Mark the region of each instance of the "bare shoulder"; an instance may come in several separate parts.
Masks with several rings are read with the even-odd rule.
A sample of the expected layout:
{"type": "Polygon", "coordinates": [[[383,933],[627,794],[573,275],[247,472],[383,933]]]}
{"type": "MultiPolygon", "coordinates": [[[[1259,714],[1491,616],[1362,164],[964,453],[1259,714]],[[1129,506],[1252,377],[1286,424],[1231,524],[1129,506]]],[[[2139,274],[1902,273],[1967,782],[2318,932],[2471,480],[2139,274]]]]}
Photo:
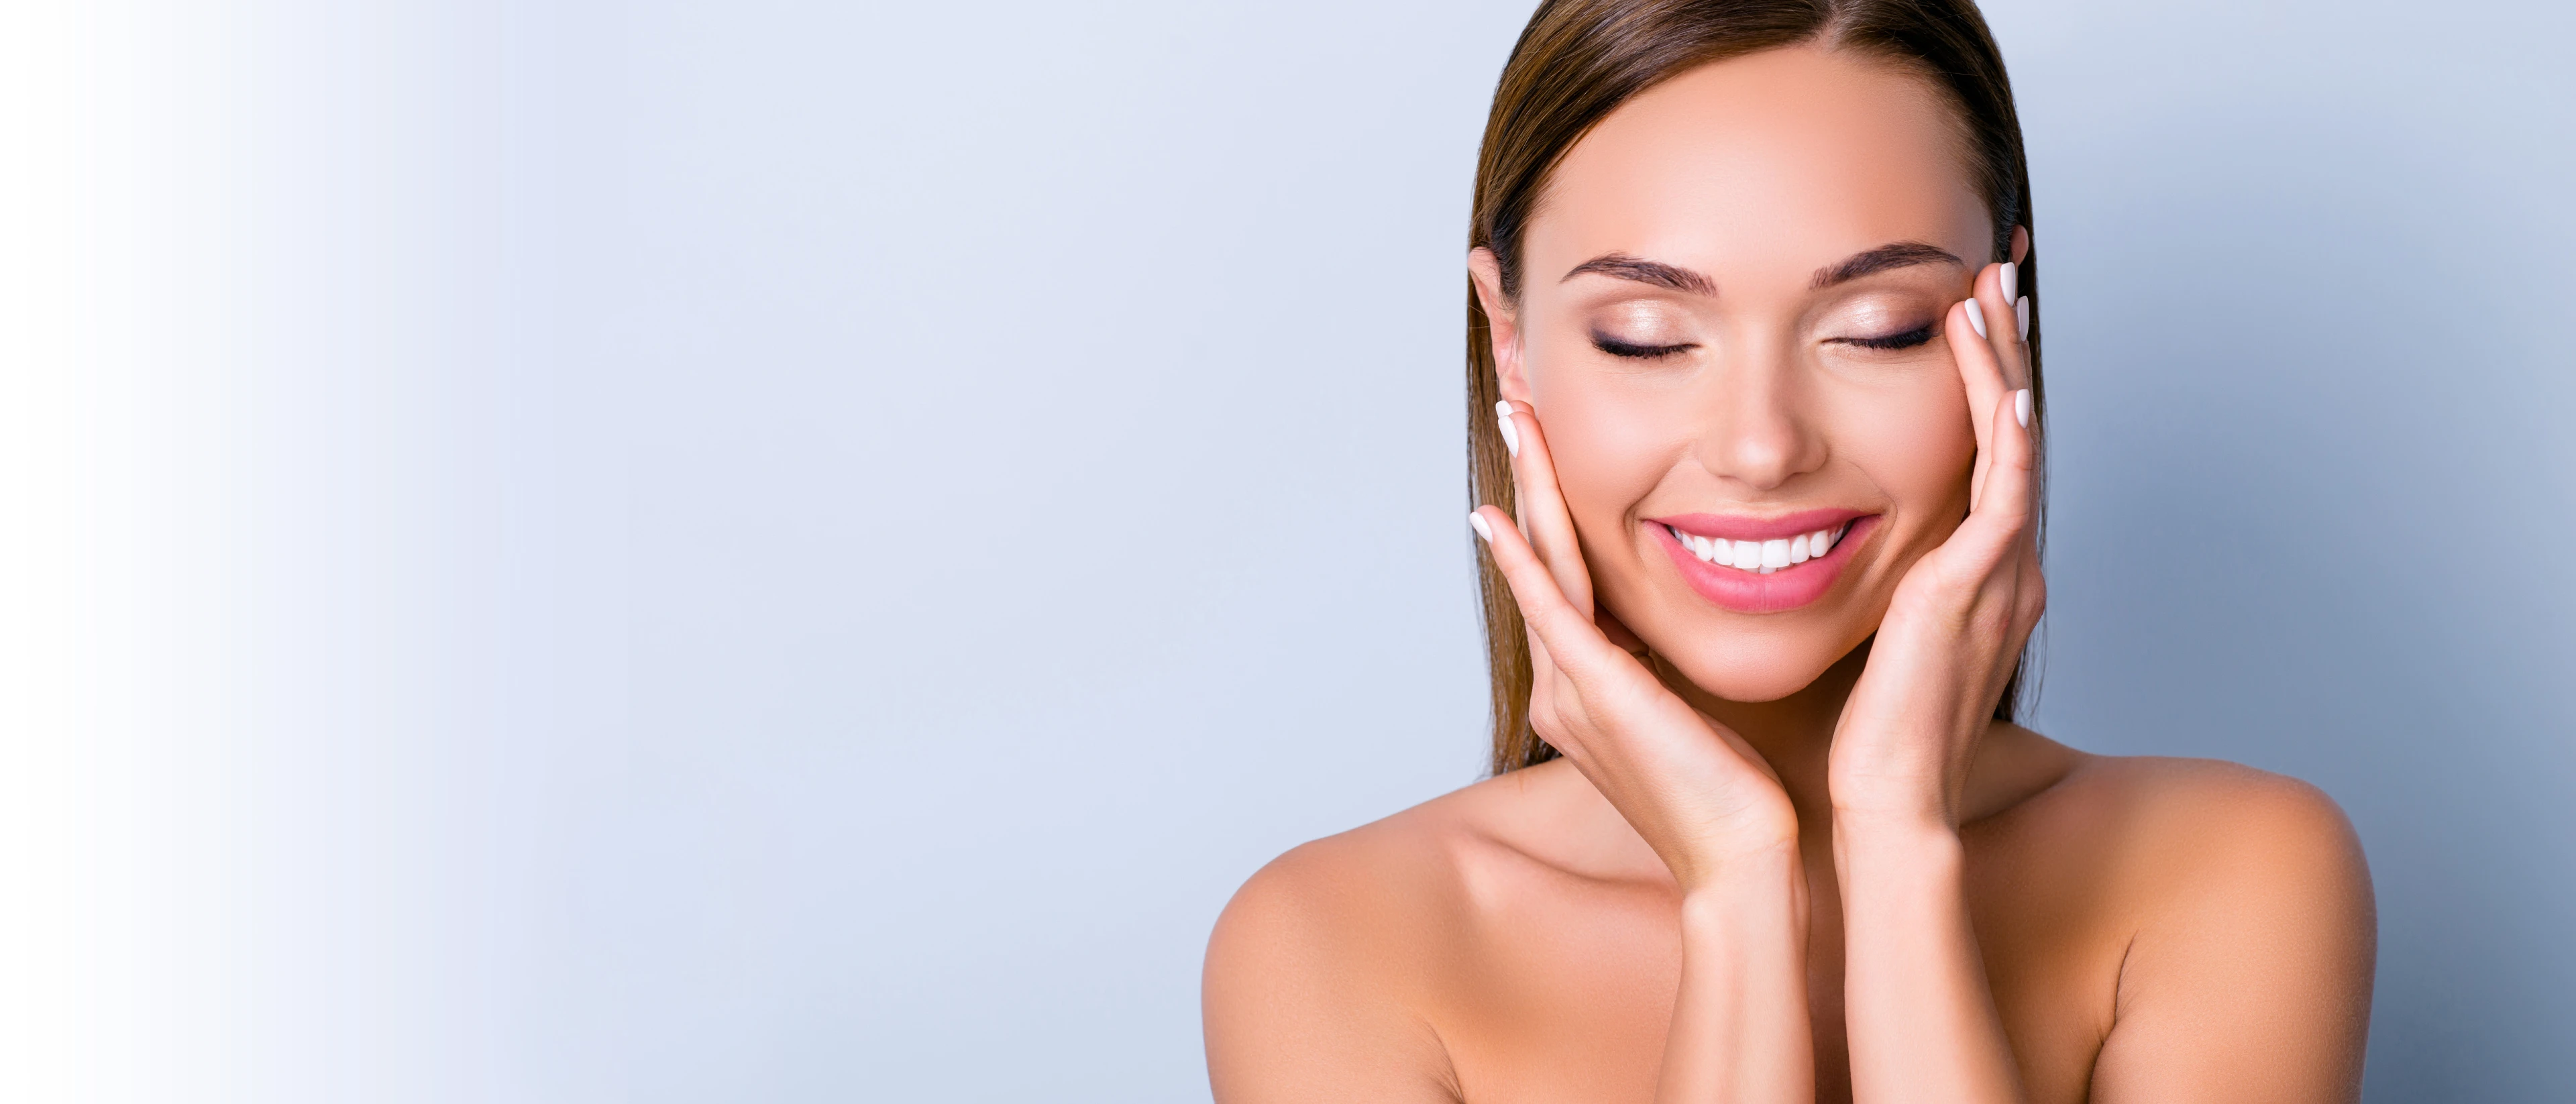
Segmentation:
{"type": "Polygon", "coordinates": [[[2286,925],[2374,930],[2369,874],[2357,836],[2341,808],[2319,788],[2294,778],[2214,759],[2078,755],[2073,770],[1979,828],[2024,872],[2058,875],[2104,905],[2124,929],[2144,934],[2150,946],[2159,933],[2188,930],[2206,938],[2238,928],[2286,925]]]}
{"type": "Polygon", "coordinates": [[[1372,823],[1297,846],[1264,866],[1241,887],[1222,914],[1212,939],[1211,958],[1257,949],[1329,949],[1337,963],[1395,954],[1420,963],[1430,948],[1455,945],[1463,922],[1492,903],[1494,879],[1543,865],[1526,844],[1549,834],[1579,777],[1552,764],[1483,780],[1372,823]]]}
{"type": "Polygon", "coordinates": [[[2077,841],[2075,861],[2094,864],[2099,886],[2128,936],[2116,979],[2113,1022],[2094,1071],[2095,1099],[2238,1099],[2250,1096],[2350,1100],[2357,1091],[2375,956],[2375,907],[2360,843],[2343,811],[2319,788],[2289,777],[2215,760],[2089,756],[2065,778],[2008,815],[2024,821],[2014,834],[2077,841]]]}
{"type": "Polygon", "coordinates": [[[1361,1096],[1401,1100],[1454,1100],[1457,1091],[1444,1046],[1424,1010],[1448,963],[1459,954],[1458,933],[1472,929],[1474,868],[1496,845],[1482,827],[1482,811],[1508,777],[1482,782],[1367,825],[1298,846],[1264,866],[1235,893],[1212,932],[1203,974],[1203,1013],[1212,1084],[1220,1101],[1361,1096]]]}
{"type": "Polygon", "coordinates": [[[2059,782],[2016,811],[2059,832],[2072,830],[2113,850],[2107,857],[2170,891],[2195,886],[2229,886],[2247,878],[2301,881],[2367,879],[2358,839],[2340,807],[2320,789],[2298,779],[2220,760],[2162,757],[2087,756],[2059,782]]]}
{"type": "MultiPolygon", "coordinates": [[[[1455,906],[1458,819],[1444,814],[1444,798],[1341,833],[1299,845],[1266,864],[1238,890],[1221,915],[1211,938],[1209,969],[1212,982],[1222,969],[1253,965],[1288,957],[1312,959],[1309,969],[1350,969],[1360,964],[1410,957],[1435,916],[1455,906]]],[[[1352,970],[1378,980],[1388,977],[1382,970],[1352,970]]]]}

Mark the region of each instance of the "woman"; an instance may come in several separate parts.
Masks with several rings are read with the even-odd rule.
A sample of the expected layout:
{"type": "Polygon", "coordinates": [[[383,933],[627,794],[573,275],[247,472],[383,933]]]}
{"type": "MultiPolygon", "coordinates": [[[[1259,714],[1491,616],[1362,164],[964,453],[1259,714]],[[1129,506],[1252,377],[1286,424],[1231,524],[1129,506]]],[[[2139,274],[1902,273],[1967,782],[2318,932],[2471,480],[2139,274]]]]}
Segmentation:
{"type": "Polygon", "coordinates": [[[1212,936],[1204,988],[1210,1071],[1219,1101],[2355,1100],[2373,965],[2373,903],[2358,843],[2332,801],[2302,783],[2223,763],[2085,755],[2012,723],[2025,642],[2045,603],[2038,551],[2040,388],[2027,172],[2005,72],[1985,26],[1964,0],[1550,0],[1535,14],[1503,72],[1480,158],[1468,269],[1471,439],[1488,634],[1495,695],[1495,778],[1281,857],[1241,889],[1212,936]]]}

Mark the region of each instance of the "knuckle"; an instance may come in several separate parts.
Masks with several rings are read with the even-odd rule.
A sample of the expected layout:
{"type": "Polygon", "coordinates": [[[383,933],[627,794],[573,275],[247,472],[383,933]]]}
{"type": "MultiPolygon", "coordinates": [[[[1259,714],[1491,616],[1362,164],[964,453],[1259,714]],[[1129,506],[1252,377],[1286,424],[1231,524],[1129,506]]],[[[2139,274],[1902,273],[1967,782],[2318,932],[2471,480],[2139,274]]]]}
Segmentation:
{"type": "Polygon", "coordinates": [[[1973,606],[1970,616],[1970,627],[1975,634],[1982,637],[1999,639],[2008,634],[2015,619],[2016,610],[2009,604],[1998,602],[1979,602],[1973,606]]]}
{"type": "MultiPolygon", "coordinates": [[[[1982,573],[1972,573],[1956,560],[1948,557],[1943,557],[1930,563],[1930,580],[1934,594],[1943,595],[1955,594],[1974,589],[1982,573]]],[[[1933,594],[1927,594],[1925,600],[1933,600],[1933,594]]]]}
{"type": "Polygon", "coordinates": [[[1563,695],[1552,695],[1544,709],[1533,708],[1534,720],[1543,720],[1550,729],[1561,733],[1576,727],[1576,714],[1568,705],[1563,695]]]}

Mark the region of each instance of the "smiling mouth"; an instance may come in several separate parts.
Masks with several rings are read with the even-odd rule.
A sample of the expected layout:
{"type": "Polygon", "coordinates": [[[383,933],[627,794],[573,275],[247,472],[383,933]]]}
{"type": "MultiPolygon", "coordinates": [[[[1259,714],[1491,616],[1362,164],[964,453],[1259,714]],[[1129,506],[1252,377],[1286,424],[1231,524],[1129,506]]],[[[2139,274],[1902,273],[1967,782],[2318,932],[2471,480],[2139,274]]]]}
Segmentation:
{"type": "Polygon", "coordinates": [[[1837,525],[1783,539],[1740,541],[1700,536],[1684,532],[1669,525],[1663,526],[1679,544],[1703,562],[1756,574],[1767,575],[1824,555],[1844,537],[1858,518],[1837,525]]]}

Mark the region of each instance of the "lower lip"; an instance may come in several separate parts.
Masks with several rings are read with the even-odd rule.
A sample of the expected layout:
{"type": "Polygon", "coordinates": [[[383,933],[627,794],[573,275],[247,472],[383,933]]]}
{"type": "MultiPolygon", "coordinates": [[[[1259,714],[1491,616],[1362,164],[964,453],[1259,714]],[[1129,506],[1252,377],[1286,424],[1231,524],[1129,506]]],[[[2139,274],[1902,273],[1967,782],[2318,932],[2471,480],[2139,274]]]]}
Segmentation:
{"type": "Polygon", "coordinates": [[[1677,540],[1670,530],[1659,523],[1646,523],[1692,588],[1704,598],[1727,609],[1748,613],[1769,613],[1799,608],[1820,599],[1833,585],[1866,536],[1875,528],[1880,515],[1869,515],[1854,520],[1847,531],[1825,556],[1786,567],[1767,575],[1704,562],[1677,540]]]}

